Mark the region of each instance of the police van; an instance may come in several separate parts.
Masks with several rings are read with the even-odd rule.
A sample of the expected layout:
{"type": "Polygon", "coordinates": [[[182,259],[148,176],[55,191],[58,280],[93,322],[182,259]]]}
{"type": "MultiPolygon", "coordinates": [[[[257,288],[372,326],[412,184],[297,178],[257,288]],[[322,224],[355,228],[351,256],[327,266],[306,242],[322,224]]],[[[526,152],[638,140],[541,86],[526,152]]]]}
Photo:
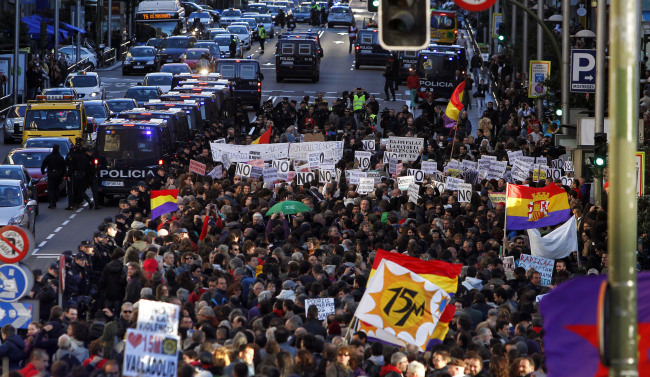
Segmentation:
{"type": "Polygon", "coordinates": [[[194,80],[201,82],[206,82],[219,81],[223,79],[219,73],[214,72],[203,75],[196,74],[190,73],[183,73],[174,75],[172,79],[172,85],[171,90],[180,85],[182,82],[194,80]]]}
{"type": "Polygon", "coordinates": [[[324,58],[324,52],[320,41],[320,37],[318,33],[312,32],[310,28],[306,31],[293,31],[289,33],[284,34],[279,37],[279,40],[283,39],[292,38],[303,38],[312,39],[316,42],[318,50],[318,54],[320,58],[324,58]]]}
{"type": "Polygon", "coordinates": [[[420,79],[420,91],[429,91],[433,93],[436,102],[440,102],[447,103],[449,100],[455,88],[455,71],[460,70],[459,57],[454,52],[437,52],[424,50],[420,52],[417,65],[417,73],[420,79]]]}
{"type": "Polygon", "coordinates": [[[200,113],[202,122],[197,126],[199,126],[197,130],[200,132],[204,129],[210,126],[213,122],[218,120],[219,116],[219,106],[217,103],[217,95],[211,92],[205,92],[181,93],[177,91],[171,91],[159,97],[162,102],[169,101],[175,102],[189,100],[194,100],[199,106],[200,113]]]}
{"type": "Polygon", "coordinates": [[[406,81],[410,73],[410,69],[415,69],[417,65],[418,59],[418,55],[419,55],[418,51],[400,51],[397,53],[397,57],[399,64],[399,77],[400,81],[406,81]]]}
{"type": "Polygon", "coordinates": [[[459,59],[459,68],[463,73],[467,70],[469,62],[467,58],[467,53],[466,48],[459,45],[446,45],[430,44],[428,48],[429,51],[438,52],[452,52],[456,54],[459,59]]]}
{"type": "Polygon", "coordinates": [[[163,102],[158,99],[144,103],[143,107],[148,110],[163,110],[175,108],[183,110],[187,117],[191,138],[195,134],[199,132],[199,125],[203,125],[203,121],[201,118],[201,113],[199,105],[195,100],[173,101],[167,101],[163,102]]]}
{"type": "Polygon", "coordinates": [[[137,121],[155,119],[161,119],[165,120],[169,129],[173,144],[177,147],[191,140],[188,118],[185,111],[177,107],[170,107],[172,108],[160,109],[154,109],[136,108],[121,112],[117,116],[118,119],[126,119],[132,121],[137,121]]]}
{"type": "Polygon", "coordinates": [[[359,31],[356,42],[355,51],[355,69],[359,69],[361,65],[385,66],[390,57],[390,52],[380,46],[378,38],[378,29],[365,29],[359,31]]]}
{"type": "Polygon", "coordinates": [[[242,104],[250,105],[255,109],[259,109],[261,104],[263,73],[260,71],[259,61],[250,59],[219,59],[215,70],[225,78],[231,82],[232,95],[237,99],[241,99],[242,104]]]}
{"type": "Polygon", "coordinates": [[[315,82],[319,82],[320,64],[320,58],[318,52],[318,46],[315,40],[310,38],[304,38],[300,36],[281,38],[277,43],[275,53],[276,63],[276,82],[282,82],[285,78],[296,79],[306,79],[315,82]]]}
{"type": "Polygon", "coordinates": [[[160,119],[152,119],[145,121],[133,121],[125,119],[111,119],[99,125],[96,147],[95,162],[101,194],[105,197],[122,196],[128,194],[131,187],[150,176],[154,175],[158,166],[167,166],[174,155],[175,150],[167,121],[160,119]]]}

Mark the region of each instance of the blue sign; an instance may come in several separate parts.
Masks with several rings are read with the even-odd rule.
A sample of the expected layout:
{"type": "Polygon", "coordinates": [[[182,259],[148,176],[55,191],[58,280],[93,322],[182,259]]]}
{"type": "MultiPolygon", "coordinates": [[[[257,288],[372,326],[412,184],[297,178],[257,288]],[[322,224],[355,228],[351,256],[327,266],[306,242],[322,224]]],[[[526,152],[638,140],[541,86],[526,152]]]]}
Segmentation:
{"type": "Polygon", "coordinates": [[[596,49],[573,49],[571,52],[571,92],[586,93],[594,93],[596,84],[596,49]]]}
{"type": "Polygon", "coordinates": [[[9,324],[13,326],[14,328],[27,329],[28,325],[32,322],[34,305],[33,304],[15,303],[8,303],[0,302],[0,327],[9,324]]]}
{"type": "Polygon", "coordinates": [[[29,269],[28,267],[22,264],[6,264],[0,266],[0,302],[10,302],[17,301],[28,293],[32,289],[34,281],[33,273],[29,269]]]}

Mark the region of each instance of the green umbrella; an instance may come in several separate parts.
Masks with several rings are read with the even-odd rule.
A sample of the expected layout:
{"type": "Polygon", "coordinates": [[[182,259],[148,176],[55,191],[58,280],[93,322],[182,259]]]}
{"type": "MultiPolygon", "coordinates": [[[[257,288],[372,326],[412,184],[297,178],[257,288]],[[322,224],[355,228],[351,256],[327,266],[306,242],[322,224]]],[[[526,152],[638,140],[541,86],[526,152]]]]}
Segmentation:
{"type": "Polygon", "coordinates": [[[285,214],[295,214],[303,212],[310,212],[311,210],[309,207],[301,202],[295,201],[283,201],[274,205],[267,211],[266,215],[268,216],[275,213],[279,212],[283,212],[285,214]]]}

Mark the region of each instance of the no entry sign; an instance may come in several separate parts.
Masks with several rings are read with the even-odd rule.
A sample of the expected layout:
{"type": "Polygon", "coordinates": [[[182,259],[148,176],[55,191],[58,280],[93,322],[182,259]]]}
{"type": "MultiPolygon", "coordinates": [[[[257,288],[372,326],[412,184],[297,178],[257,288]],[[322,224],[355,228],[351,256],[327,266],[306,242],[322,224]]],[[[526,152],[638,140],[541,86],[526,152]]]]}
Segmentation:
{"type": "Polygon", "coordinates": [[[485,10],[489,8],[496,3],[496,0],[454,0],[455,3],[460,7],[467,10],[477,12],[485,10]]]}
{"type": "Polygon", "coordinates": [[[0,229],[0,262],[8,264],[16,263],[28,256],[32,249],[34,244],[34,240],[32,234],[16,226],[5,226],[0,229]]]}

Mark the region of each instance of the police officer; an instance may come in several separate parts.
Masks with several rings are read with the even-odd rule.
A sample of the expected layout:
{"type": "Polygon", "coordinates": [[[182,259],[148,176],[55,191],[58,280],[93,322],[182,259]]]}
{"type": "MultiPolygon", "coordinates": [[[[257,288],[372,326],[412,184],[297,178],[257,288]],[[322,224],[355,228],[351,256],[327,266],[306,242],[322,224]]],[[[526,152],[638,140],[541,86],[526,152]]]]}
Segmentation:
{"type": "Polygon", "coordinates": [[[66,166],[65,160],[60,153],[60,147],[58,144],[54,144],[52,148],[52,152],[43,160],[40,173],[45,174],[47,170],[48,184],[48,195],[50,203],[49,208],[56,208],[56,204],[59,199],[59,186],[65,174],[66,166]]]}
{"type": "Polygon", "coordinates": [[[99,202],[99,186],[96,165],[94,164],[93,151],[91,148],[86,148],[84,158],[85,156],[86,164],[85,178],[82,195],[85,200],[89,203],[89,209],[100,209],[99,202]],[[92,193],[92,201],[85,192],[86,188],[90,188],[92,193]]]}
{"type": "Polygon", "coordinates": [[[86,169],[86,161],[81,145],[81,138],[77,138],[77,143],[71,150],[66,158],[67,176],[68,206],[64,209],[69,210],[76,209],[81,202],[82,198],[82,191],[84,186],[86,169]]]}
{"type": "Polygon", "coordinates": [[[73,301],[80,305],[86,301],[91,284],[90,276],[90,272],[87,266],[87,262],[86,255],[82,252],[78,252],[75,256],[65,278],[65,297],[69,300],[73,301]]]}
{"type": "Polygon", "coordinates": [[[258,34],[261,51],[260,55],[264,53],[264,45],[266,37],[266,31],[263,24],[260,24],[258,28],[258,34]]]}
{"type": "Polygon", "coordinates": [[[230,35],[230,41],[229,46],[230,58],[235,58],[236,51],[237,47],[237,40],[236,40],[234,35],[230,35]]]}

